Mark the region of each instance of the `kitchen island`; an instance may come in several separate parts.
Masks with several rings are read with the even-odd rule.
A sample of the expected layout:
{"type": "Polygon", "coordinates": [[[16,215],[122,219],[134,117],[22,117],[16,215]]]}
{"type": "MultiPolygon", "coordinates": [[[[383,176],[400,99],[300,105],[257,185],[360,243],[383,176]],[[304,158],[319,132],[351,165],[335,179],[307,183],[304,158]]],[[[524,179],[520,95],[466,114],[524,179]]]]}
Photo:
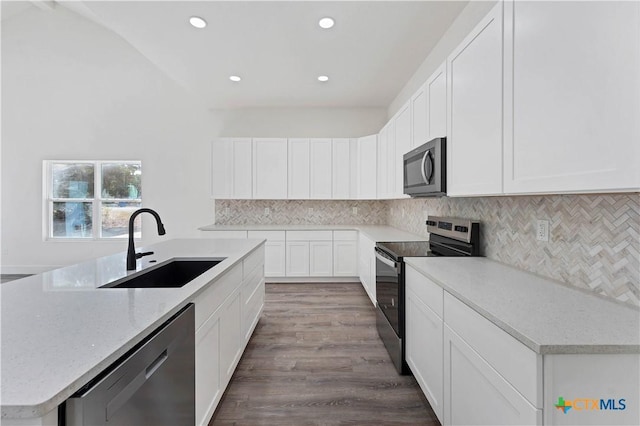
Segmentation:
{"type": "Polygon", "coordinates": [[[213,329],[208,325],[226,322],[238,325],[229,329],[239,335],[228,336],[219,327],[220,341],[229,343],[227,348],[217,348],[220,362],[226,362],[223,374],[214,373],[216,384],[196,382],[196,412],[198,422],[204,421],[212,413],[260,315],[264,298],[264,240],[234,240],[178,239],[143,247],[140,251],[153,251],[154,255],[138,260],[136,271],[126,271],[126,253],[118,253],[1,285],[1,404],[3,425],[41,424],[57,425],[57,407],[84,385],[141,341],[150,333],[191,301],[196,304],[196,371],[202,347],[199,333],[213,329]],[[180,288],[99,288],[105,285],[175,258],[200,258],[217,259],[222,261],[180,288]],[[238,317],[225,318],[223,310],[227,307],[230,313],[237,313],[238,317]],[[200,391],[201,387],[211,394],[210,402],[200,391]]]}

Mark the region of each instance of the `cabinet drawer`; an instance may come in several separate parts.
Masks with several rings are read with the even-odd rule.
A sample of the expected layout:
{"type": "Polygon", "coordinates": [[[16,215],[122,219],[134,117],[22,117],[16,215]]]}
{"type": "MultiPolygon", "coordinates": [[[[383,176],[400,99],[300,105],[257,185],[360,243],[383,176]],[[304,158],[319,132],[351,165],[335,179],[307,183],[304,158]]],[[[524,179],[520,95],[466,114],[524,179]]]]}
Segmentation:
{"type": "Polygon", "coordinates": [[[287,241],[333,241],[333,231],[286,231],[286,237],[287,241]]]}
{"type": "Polygon", "coordinates": [[[252,274],[255,269],[264,263],[265,257],[265,249],[263,245],[253,252],[243,260],[243,279],[245,279],[252,274]]]}
{"type": "Polygon", "coordinates": [[[195,304],[195,326],[196,332],[205,321],[210,316],[217,310],[231,293],[241,285],[242,281],[242,265],[237,265],[217,280],[212,283],[201,293],[196,296],[193,300],[195,304]]]}
{"type": "Polygon", "coordinates": [[[441,318],[443,317],[444,297],[444,289],[407,264],[405,271],[406,271],[406,283],[407,289],[412,291],[418,298],[436,314],[441,318]]]}
{"type": "Polygon", "coordinates": [[[248,231],[248,238],[253,239],[265,239],[268,241],[285,241],[285,231],[248,231]]]}
{"type": "Polygon", "coordinates": [[[227,231],[203,231],[203,238],[226,239],[247,239],[247,231],[235,230],[229,230],[227,231]]]}
{"type": "Polygon", "coordinates": [[[333,240],[336,241],[357,241],[358,239],[358,231],[348,230],[343,230],[339,231],[335,230],[337,231],[333,231],[333,240]]]}
{"type": "Polygon", "coordinates": [[[463,339],[485,360],[532,404],[538,408],[542,408],[542,356],[534,352],[449,293],[444,292],[444,322],[463,339]]]}

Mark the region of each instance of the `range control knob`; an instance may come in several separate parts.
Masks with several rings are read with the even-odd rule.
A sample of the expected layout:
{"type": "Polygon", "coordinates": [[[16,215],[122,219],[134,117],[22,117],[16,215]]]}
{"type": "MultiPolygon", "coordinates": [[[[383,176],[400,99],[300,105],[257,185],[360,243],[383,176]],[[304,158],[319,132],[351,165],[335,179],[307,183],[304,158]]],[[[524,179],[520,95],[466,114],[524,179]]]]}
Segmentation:
{"type": "Polygon", "coordinates": [[[455,226],[454,230],[458,232],[465,233],[469,232],[468,231],[468,227],[464,226],[455,226]]]}
{"type": "Polygon", "coordinates": [[[426,225],[431,226],[437,226],[437,222],[431,220],[427,220],[426,223],[426,225]]]}

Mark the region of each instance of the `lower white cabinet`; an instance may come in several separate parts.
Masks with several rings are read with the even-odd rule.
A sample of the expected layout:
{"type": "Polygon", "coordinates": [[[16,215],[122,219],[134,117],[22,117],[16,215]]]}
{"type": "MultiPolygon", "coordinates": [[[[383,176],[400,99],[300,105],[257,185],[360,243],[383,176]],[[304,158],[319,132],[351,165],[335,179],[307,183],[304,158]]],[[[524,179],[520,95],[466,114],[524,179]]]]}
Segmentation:
{"type": "Polygon", "coordinates": [[[358,274],[361,282],[363,286],[374,306],[376,305],[376,297],[375,293],[376,289],[375,260],[375,242],[371,240],[362,234],[360,234],[358,244],[359,249],[358,274]]]}
{"type": "Polygon", "coordinates": [[[334,230],[333,253],[333,276],[346,277],[354,277],[358,275],[358,244],[357,240],[352,241],[344,240],[336,240],[335,236],[336,232],[334,230]]]}
{"type": "Polygon", "coordinates": [[[333,245],[332,241],[311,241],[309,244],[309,275],[317,277],[326,276],[333,276],[333,245]]]}
{"type": "Polygon", "coordinates": [[[406,309],[405,313],[406,319],[406,361],[440,422],[443,423],[443,400],[444,396],[443,383],[443,321],[442,317],[443,289],[407,265],[406,270],[406,309]]]}
{"type": "Polygon", "coordinates": [[[266,277],[280,277],[285,276],[286,253],[285,248],[285,243],[286,239],[285,235],[285,231],[254,231],[250,230],[248,233],[248,239],[266,239],[265,248],[265,269],[264,273],[266,277]]]}
{"type": "Polygon", "coordinates": [[[286,241],[286,276],[291,277],[302,277],[309,276],[310,267],[309,256],[309,241],[286,241]]]}
{"type": "MultiPolygon", "coordinates": [[[[444,402],[444,425],[542,425],[542,411],[535,408],[503,377],[472,348],[445,324],[444,334],[445,346],[444,355],[445,359],[444,402]]],[[[504,354],[507,359],[509,354],[504,354]]]]}
{"type": "Polygon", "coordinates": [[[196,425],[207,425],[213,414],[250,338],[263,310],[264,300],[264,249],[260,247],[244,259],[241,265],[237,265],[193,299],[196,310],[195,324],[196,328],[196,425]]]}
{"type": "Polygon", "coordinates": [[[332,276],[333,272],[333,246],[332,248],[333,235],[332,231],[286,231],[286,277],[321,277],[332,276]]]}

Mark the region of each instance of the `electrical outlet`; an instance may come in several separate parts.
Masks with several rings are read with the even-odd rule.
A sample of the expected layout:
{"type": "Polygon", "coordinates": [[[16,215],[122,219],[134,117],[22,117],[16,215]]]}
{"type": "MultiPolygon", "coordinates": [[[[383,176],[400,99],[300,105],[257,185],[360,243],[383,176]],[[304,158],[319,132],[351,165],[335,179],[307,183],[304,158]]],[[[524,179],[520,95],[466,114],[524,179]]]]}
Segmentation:
{"type": "Polygon", "coordinates": [[[308,215],[312,215],[314,211],[314,209],[312,208],[308,208],[308,215]]]}
{"type": "Polygon", "coordinates": [[[353,215],[357,215],[358,213],[358,209],[357,207],[353,207],[352,211],[353,215]]]}
{"type": "Polygon", "coordinates": [[[270,208],[265,208],[264,211],[264,215],[270,215],[270,208]]]}
{"type": "Polygon", "coordinates": [[[547,220],[538,220],[537,222],[536,233],[536,239],[539,241],[545,241],[543,242],[549,241],[549,221],[547,220]]]}

